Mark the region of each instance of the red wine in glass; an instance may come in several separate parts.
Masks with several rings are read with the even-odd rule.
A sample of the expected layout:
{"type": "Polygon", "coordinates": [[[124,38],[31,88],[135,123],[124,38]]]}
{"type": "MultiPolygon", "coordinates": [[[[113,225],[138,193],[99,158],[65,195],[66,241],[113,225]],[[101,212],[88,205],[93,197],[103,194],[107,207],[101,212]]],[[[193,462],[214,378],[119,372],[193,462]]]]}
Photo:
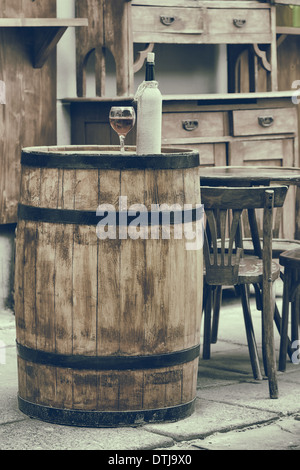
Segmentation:
{"type": "Polygon", "coordinates": [[[112,107],[109,114],[109,121],[112,128],[119,136],[120,142],[120,147],[121,153],[125,151],[124,145],[126,136],[134,126],[136,118],[135,111],[133,107],[112,107]]]}

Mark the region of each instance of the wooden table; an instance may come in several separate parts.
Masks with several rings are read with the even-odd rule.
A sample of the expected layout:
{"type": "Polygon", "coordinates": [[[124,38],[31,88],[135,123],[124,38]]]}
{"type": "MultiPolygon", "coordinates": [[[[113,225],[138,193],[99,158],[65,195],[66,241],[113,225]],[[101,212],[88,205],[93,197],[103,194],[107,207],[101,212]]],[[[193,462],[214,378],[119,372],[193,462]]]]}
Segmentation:
{"type": "Polygon", "coordinates": [[[291,168],[283,167],[253,166],[226,166],[222,167],[207,167],[199,169],[201,185],[216,186],[224,185],[229,186],[243,186],[268,185],[274,182],[285,184],[295,184],[300,186],[300,168],[292,167],[291,168]]]}
{"type": "MultiPolygon", "coordinates": [[[[300,193],[300,168],[271,167],[265,166],[227,166],[225,167],[208,167],[199,169],[200,183],[203,186],[247,186],[264,185],[268,186],[272,183],[276,183],[297,186],[297,191],[295,205],[295,239],[300,239],[300,215],[299,211],[300,193]]],[[[284,223],[288,223],[288,219],[291,219],[290,213],[288,214],[284,214],[284,223]]]]}

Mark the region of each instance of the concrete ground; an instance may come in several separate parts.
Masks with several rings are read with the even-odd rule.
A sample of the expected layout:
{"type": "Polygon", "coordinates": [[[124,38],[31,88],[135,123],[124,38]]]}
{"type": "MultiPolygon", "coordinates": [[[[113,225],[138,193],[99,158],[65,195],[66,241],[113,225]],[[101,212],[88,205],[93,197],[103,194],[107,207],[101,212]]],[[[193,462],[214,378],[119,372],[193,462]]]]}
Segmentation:
{"type": "MultiPolygon", "coordinates": [[[[240,302],[233,290],[226,290],[223,301],[218,342],[212,346],[212,358],[208,361],[200,359],[199,364],[196,410],[192,416],[183,420],[173,423],[148,424],[142,427],[132,428],[80,428],[50,424],[29,418],[17,409],[17,370],[15,340],[15,329],[13,312],[9,310],[0,310],[0,345],[5,346],[0,349],[0,450],[92,450],[125,451],[152,450],[158,452],[170,451],[176,454],[197,450],[300,450],[300,364],[287,363],[287,372],[278,374],[279,390],[279,400],[269,400],[267,379],[260,382],[253,380],[247,347],[240,302]]],[[[260,313],[255,310],[254,298],[252,299],[254,324],[258,346],[261,347],[260,326],[260,313]]],[[[281,309],[281,281],[277,281],[277,302],[281,309]]],[[[276,344],[278,353],[279,337],[276,330],[276,344]]],[[[295,348],[296,358],[300,359],[295,348]]]]}

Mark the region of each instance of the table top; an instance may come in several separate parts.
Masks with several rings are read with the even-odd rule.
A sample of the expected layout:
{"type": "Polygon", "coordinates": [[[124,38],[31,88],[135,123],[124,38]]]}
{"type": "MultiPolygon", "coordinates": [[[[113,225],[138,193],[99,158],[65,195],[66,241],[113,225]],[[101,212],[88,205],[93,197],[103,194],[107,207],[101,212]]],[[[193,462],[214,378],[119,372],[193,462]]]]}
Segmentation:
{"type": "Polygon", "coordinates": [[[202,167],[199,169],[200,183],[202,186],[207,185],[216,185],[220,186],[225,185],[236,185],[240,186],[243,185],[247,186],[256,185],[268,185],[272,182],[300,185],[300,168],[290,167],[285,168],[281,167],[255,166],[230,166],[226,167],[202,167]]]}

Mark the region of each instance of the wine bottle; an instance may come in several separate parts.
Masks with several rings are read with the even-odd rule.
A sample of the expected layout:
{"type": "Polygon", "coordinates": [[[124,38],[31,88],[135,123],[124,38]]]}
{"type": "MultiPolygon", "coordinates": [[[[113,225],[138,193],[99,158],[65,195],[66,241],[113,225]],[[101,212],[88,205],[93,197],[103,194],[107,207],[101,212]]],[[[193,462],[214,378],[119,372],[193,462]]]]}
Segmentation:
{"type": "Polygon", "coordinates": [[[157,154],[161,153],[161,138],[162,116],[162,97],[158,87],[158,83],[155,79],[155,53],[148,53],[147,57],[145,79],[139,87],[136,94],[137,106],[137,155],[148,154],[157,154]]]}
{"type": "Polygon", "coordinates": [[[153,53],[148,53],[147,57],[146,66],[145,81],[154,81],[155,79],[155,54],[153,53]]]}

